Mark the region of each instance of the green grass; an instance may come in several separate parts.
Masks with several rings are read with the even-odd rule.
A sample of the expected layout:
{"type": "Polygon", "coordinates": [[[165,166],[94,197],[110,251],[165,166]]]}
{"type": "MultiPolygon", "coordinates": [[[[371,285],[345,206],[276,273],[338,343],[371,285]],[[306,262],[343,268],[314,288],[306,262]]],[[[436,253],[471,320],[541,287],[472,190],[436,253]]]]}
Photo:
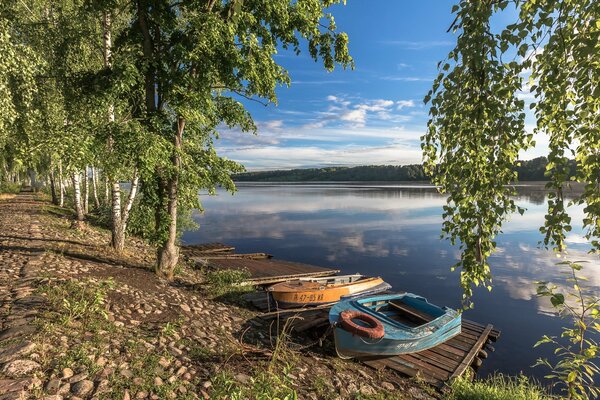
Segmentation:
{"type": "Polygon", "coordinates": [[[250,285],[242,285],[241,283],[250,277],[250,274],[244,270],[227,270],[216,270],[207,272],[205,276],[205,282],[210,295],[219,300],[233,302],[239,302],[242,294],[250,292],[255,289],[250,285]]]}
{"type": "Polygon", "coordinates": [[[19,193],[21,188],[21,184],[4,182],[0,182],[0,193],[6,193],[15,194],[19,193]]]}
{"type": "Polygon", "coordinates": [[[544,390],[525,376],[521,375],[515,378],[499,374],[484,380],[479,380],[471,381],[469,376],[464,376],[457,379],[450,385],[450,395],[445,399],[452,400],[549,400],[555,398],[545,393],[544,390]]]}

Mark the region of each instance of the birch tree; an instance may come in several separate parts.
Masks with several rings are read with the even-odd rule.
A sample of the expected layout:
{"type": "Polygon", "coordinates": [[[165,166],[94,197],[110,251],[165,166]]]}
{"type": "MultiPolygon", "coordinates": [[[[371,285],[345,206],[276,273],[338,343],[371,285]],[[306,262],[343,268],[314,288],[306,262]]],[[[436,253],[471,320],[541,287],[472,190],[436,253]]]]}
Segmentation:
{"type": "Polygon", "coordinates": [[[430,118],[427,132],[422,139],[425,166],[442,192],[449,195],[444,210],[443,235],[461,246],[461,258],[454,268],[461,268],[461,283],[468,304],[474,286],[485,285],[491,290],[491,273],[488,258],[496,249],[495,237],[501,232],[503,222],[515,211],[523,212],[510,197],[514,192],[510,185],[517,179],[513,169],[520,152],[534,145],[534,133],[548,135],[550,139],[547,172],[550,192],[545,223],[541,228],[543,245],[560,252],[566,248],[565,235],[572,227],[562,189],[569,183],[568,159],[575,158],[577,164],[574,180],[584,184],[584,193],[574,202],[584,206],[585,217],[582,222],[593,253],[600,252],[600,57],[600,2],[592,0],[562,1],[557,0],[531,1],[518,0],[484,1],[462,0],[454,7],[455,19],[450,30],[457,34],[456,46],[440,64],[439,74],[425,101],[430,104],[430,118]],[[536,98],[529,106],[537,123],[535,132],[526,132],[524,124],[526,114],[525,103],[517,96],[521,90],[530,91],[536,98]],[[498,31],[492,30],[491,18],[507,8],[516,10],[517,20],[498,31]]]}

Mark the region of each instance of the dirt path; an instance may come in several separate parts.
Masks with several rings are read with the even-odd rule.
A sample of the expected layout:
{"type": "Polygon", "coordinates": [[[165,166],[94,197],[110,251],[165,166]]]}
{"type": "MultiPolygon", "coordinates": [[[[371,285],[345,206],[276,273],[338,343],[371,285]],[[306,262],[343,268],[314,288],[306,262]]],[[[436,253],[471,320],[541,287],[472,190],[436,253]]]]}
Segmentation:
{"type": "Polygon", "coordinates": [[[293,387],[302,399],[352,398],[384,395],[376,398],[431,398],[411,382],[379,374],[355,363],[341,362],[326,347],[302,352],[289,351],[275,360],[265,358],[272,350],[272,327],[266,326],[249,310],[214,300],[201,290],[202,275],[197,271],[186,268],[173,283],[159,280],[151,270],[154,258],[153,250],[140,241],[130,239],[125,254],[116,256],[108,246],[108,232],[89,227],[83,231],[70,230],[70,218],[66,211],[39,200],[32,193],[22,193],[12,199],[0,201],[0,400],[33,398],[50,400],[73,399],[171,399],[226,398],[236,393],[245,398],[278,393],[276,387],[293,387]],[[245,347],[237,341],[243,334],[245,347]]]}

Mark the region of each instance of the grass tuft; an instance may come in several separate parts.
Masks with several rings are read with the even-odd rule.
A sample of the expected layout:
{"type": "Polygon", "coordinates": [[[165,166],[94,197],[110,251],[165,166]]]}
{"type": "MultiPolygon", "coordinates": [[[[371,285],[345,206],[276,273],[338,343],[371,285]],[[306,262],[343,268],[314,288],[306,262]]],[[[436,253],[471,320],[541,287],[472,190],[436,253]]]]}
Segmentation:
{"type": "Polygon", "coordinates": [[[497,374],[487,379],[471,381],[470,375],[460,377],[453,381],[450,387],[451,391],[448,400],[549,400],[555,398],[545,393],[543,389],[523,375],[516,377],[509,377],[501,374],[497,374]]]}

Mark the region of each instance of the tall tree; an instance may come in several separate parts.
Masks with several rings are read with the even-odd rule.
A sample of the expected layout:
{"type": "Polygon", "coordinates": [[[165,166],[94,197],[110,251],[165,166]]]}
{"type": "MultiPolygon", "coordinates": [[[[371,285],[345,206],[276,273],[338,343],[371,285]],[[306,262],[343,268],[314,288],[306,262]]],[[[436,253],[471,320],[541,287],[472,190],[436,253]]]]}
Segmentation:
{"type": "Polygon", "coordinates": [[[213,190],[217,183],[233,187],[227,171],[240,170],[235,165],[217,157],[212,146],[212,140],[221,124],[232,126],[237,125],[248,132],[255,129],[252,119],[239,100],[245,98],[276,102],[275,89],[277,85],[290,83],[287,71],[273,60],[279,48],[290,48],[299,53],[301,39],[307,39],[310,55],[315,59],[322,58],[325,68],[331,71],[336,63],[347,66],[353,62],[347,51],[347,35],[337,32],[333,17],[323,10],[340,0],[270,0],[242,1],[191,0],[159,2],[147,0],[138,0],[135,6],[136,20],[127,46],[137,46],[144,57],[131,60],[143,76],[144,102],[142,117],[146,128],[166,150],[167,158],[158,158],[153,170],[143,175],[144,185],[144,200],[152,203],[155,215],[155,240],[158,246],[158,273],[170,279],[178,260],[177,233],[178,209],[184,199],[190,200],[186,207],[197,205],[197,192],[202,186],[213,190]],[[196,171],[200,177],[191,180],[188,168],[196,171]],[[192,161],[204,162],[199,168],[192,168],[192,161]]]}
{"type": "Polygon", "coordinates": [[[457,17],[450,28],[458,35],[456,46],[439,65],[440,72],[424,102],[431,103],[428,130],[422,139],[426,169],[448,197],[444,212],[443,233],[453,243],[460,242],[461,260],[454,266],[462,268],[461,283],[467,301],[472,293],[472,287],[484,284],[491,288],[491,275],[488,258],[496,249],[495,237],[501,230],[503,221],[516,210],[522,212],[511,199],[512,189],[508,186],[516,177],[513,171],[519,152],[533,145],[533,133],[524,131],[525,103],[517,97],[520,90],[530,90],[536,97],[530,105],[537,121],[536,133],[546,133],[550,138],[547,172],[551,192],[545,224],[541,229],[544,234],[544,244],[560,251],[565,250],[565,235],[571,228],[562,191],[569,178],[569,156],[574,157],[577,163],[574,179],[585,184],[585,191],[576,202],[585,205],[584,228],[595,252],[600,251],[600,73],[598,61],[600,49],[600,3],[593,0],[561,1],[557,0],[529,1],[516,0],[484,1],[461,0],[453,9],[457,17]],[[490,19],[507,8],[517,11],[518,20],[499,31],[492,31],[490,19]],[[523,80],[531,70],[527,86],[523,80]]]}

